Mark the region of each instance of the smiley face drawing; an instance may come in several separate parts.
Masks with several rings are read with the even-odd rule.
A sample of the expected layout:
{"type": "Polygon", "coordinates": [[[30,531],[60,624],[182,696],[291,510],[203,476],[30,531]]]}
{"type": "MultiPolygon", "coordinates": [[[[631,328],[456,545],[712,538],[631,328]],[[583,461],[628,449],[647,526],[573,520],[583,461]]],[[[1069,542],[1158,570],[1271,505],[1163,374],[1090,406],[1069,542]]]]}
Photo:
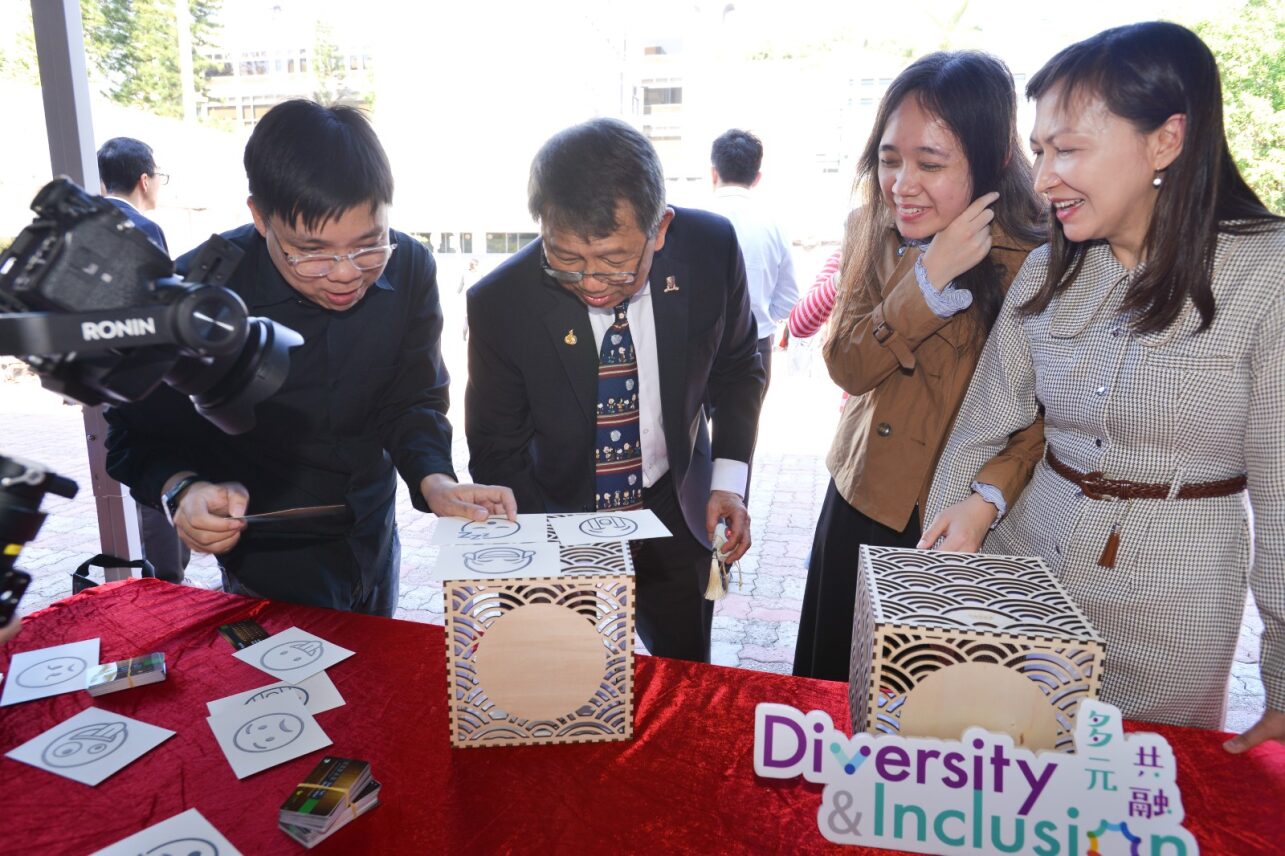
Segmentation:
{"type": "Polygon", "coordinates": [[[309,693],[301,687],[293,685],[284,685],[267,688],[245,699],[244,704],[247,705],[260,701],[282,695],[292,690],[299,698],[302,703],[306,705],[309,700],[309,693]]]}
{"type": "Polygon", "coordinates": [[[464,564],[470,570],[481,574],[498,575],[515,572],[529,566],[533,561],[536,554],[534,550],[526,550],[516,546],[490,546],[463,555],[464,564]]]}
{"type": "Polygon", "coordinates": [[[481,522],[474,521],[464,524],[459,531],[460,538],[466,540],[492,540],[510,536],[520,531],[522,524],[500,517],[493,517],[481,522]]]}
{"type": "Polygon", "coordinates": [[[143,856],[219,856],[219,849],[214,843],[204,839],[196,838],[182,838],[160,844],[147,851],[143,856]]]}
{"type": "Polygon", "coordinates": [[[87,666],[86,662],[81,658],[72,656],[63,656],[48,659],[34,664],[26,668],[14,678],[18,685],[29,688],[43,689],[57,685],[83,674],[87,666]]]}
{"type": "Polygon", "coordinates": [[[110,755],[126,742],[128,735],[126,724],[121,722],[113,722],[82,726],[60,736],[46,746],[42,754],[42,759],[48,766],[56,768],[68,768],[84,766],[110,755]]]}
{"type": "Polygon", "coordinates": [[[274,751],[290,744],[302,734],[305,726],[301,718],[292,714],[284,713],[274,713],[263,715],[250,720],[236,731],[233,738],[234,745],[243,751],[256,753],[274,751]]]}
{"type": "Polygon", "coordinates": [[[638,524],[629,519],[613,515],[601,515],[588,518],[580,523],[579,528],[584,534],[599,538],[603,540],[616,540],[625,538],[638,530],[638,524]]]}
{"type": "Polygon", "coordinates": [[[283,643],[273,647],[263,654],[260,661],[262,666],[266,669],[274,671],[286,671],[303,667],[316,662],[322,655],[324,651],[324,646],[322,642],[314,640],[283,643]]]}

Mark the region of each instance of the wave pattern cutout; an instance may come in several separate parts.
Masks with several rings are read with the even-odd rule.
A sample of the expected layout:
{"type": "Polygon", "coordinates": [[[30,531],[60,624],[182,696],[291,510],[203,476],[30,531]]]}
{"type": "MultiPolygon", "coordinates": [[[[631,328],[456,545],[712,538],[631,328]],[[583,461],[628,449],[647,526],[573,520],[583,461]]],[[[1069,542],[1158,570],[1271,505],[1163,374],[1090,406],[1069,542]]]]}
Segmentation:
{"type": "Polygon", "coordinates": [[[1104,647],[1102,640],[1038,558],[932,552],[894,548],[863,547],[855,606],[849,701],[854,729],[899,734],[901,708],[908,694],[931,673],[962,663],[991,663],[1013,670],[1031,681],[1049,701],[1059,726],[1056,745],[1064,751],[1073,748],[1074,715],[1081,700],[1097,697],[1104,647]]]}
{"type": "Polygon", "coordinates": [[[934,552],[893,548],[866,547],[863,551],[861,570],[878,623],[999,631],[1009,634],[1101,641],[1088,622],[1039,558],[934,552]]]}
{"type": "MultiPolygon", "coordinates": [[[[448,691],[451,702],[452,745],[458,746],[517,745],[543,743],[595,742],[626,739],[633,734],[633,577],[615,571],[616,576],[575,579],[558,578],[488,581],[447,584],[448,691]],[[543,720],[523,719],[500,709],[488,696],[479,679],[474,659],[479,641],[494,622],[511,611],[535,604],[562,606],[587,620],[595,627],[608,655],[601,683],[585,704],[561,717],[543,720]]],[[[602,545],[568,548],[595,562],[603,562],[602,545]]],[[[611,561],[628,563],[627,549],[611,561]]]]}

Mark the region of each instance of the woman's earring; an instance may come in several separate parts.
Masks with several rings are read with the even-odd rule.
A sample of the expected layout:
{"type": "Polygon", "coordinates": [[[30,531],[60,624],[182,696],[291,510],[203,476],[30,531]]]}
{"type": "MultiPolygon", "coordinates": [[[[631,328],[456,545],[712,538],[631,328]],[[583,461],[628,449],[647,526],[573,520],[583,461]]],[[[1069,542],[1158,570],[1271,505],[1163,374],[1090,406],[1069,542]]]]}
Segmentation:
{"type": "Polygon", "coordinates": [[[1154,177],[1152,182],[1153,186],[1157,188],[1161,187],[1163,180],[1162,174],[1158,170],[1154,177]]]}

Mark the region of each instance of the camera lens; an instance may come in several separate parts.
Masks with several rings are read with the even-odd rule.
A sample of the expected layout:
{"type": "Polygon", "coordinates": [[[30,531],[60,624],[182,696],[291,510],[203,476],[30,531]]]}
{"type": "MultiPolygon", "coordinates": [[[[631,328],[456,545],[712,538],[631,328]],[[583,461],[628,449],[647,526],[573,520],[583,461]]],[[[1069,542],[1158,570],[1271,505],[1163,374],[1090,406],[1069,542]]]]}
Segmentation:
{"type": "Polygon", "coordinates": [[[266,318],[249,318],[244,345],[235,355],[204,358],[182,357],[165,377],[165,383],[190,396],[200,414],[228,434],[243,434],[255,425],[254,407],[276,392],[285,381],[289,366],[289,350],[302,344],[302,337],[291,329],[266,318]]]}

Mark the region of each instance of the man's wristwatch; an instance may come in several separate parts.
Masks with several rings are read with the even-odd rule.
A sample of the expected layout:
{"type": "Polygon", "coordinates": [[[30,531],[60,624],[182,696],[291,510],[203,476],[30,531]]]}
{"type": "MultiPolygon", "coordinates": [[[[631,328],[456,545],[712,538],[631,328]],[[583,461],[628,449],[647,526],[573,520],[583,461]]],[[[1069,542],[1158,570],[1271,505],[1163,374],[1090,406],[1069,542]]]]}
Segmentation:
{"type": "Polygon", "coordinates": [[[177,512],[180,499],[185,490],[193,484],[204,479],[197,475],[193,474],[178,480],[167,490],[162,494],[162,504],[167,519],[172,527],[174,524],[174,517],[177,512]]]}

